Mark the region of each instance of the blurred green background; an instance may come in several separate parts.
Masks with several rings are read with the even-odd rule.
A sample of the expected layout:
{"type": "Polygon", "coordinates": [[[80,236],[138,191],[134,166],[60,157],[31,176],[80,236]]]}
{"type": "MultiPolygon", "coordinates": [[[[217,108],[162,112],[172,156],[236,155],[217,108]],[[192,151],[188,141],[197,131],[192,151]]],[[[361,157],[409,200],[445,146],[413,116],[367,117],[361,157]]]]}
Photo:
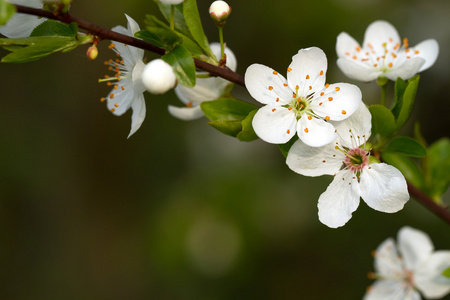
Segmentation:
{"type": "MultiPolygon", "coordinates": [[[[57,54],[36,62],[20,65],[0,64],[0,294],[3,299],[361,299],[371,282],[365,275],[373,269],[372,251],[388,237],[395,237],[401,226],[408,225],[427,232],[438,249],[450,249],[449,226],[412,199],[401,212],[394,214],[377,213],[362,202],[352,218],[343,228],[331,229],[320,223],[317,216],[317,199],[331,181],[331,177],[308,178],[290,171],[276,146],[257,141],[241,143],[212,129],[204,119],[186,123],[171,117],[167,111],[167,104],[181,105],[172,91],[162,96],[147,95],[147,117],[140,130],[128,140],[132,113],[119,118],[112,115],[99,100],[110,91],[106,85],[97,83],[97,79],[108,73],[102,62],[114,56],[106,41],[101,43],[99,59],[91,63],[85,56],[86,46],[66,54],[57,54]]],[[[430,143],[449,134],[450,36],[450,2],[438,0],[420,1],[362,0],[246,1],[228,0],[233,10],[225,30],[225,40],[238,57],[238,72],[243,75],[248,65],[258,62],[279,70],[285,69],[300,48],[318,46],[326,52],[329,60],[327,82],[351,82],[360,85],[365,103],[377,103],[380,93],[375,83],[363,84],[347,79],[336,66],[335,42],[338,34],[344,30],[361,42],[366,28],[373,20],[388,19],[413,46],[428,38],[438,39],[441,51],[436,64],[422,75],[413,116],[422,123],[424,135],[430,143]]],[[[159,14],[153,1],[75,0],[71,9],[74,15],[108,28],[121,24],[126,25],[125,12],[142,25],[145,14],[159,14]]],[[[207,14],[211,1],[197,0],[209,41],[218,41],[217,30],[207,14]]],[[[245,89],[236,86],[234,93],[236,97],[252,102],[245,89]]],[[[411,134],[411,120],[404,133],[411,134]]],[[[449,203],[448,193],[444,200],[449,203]]]]}

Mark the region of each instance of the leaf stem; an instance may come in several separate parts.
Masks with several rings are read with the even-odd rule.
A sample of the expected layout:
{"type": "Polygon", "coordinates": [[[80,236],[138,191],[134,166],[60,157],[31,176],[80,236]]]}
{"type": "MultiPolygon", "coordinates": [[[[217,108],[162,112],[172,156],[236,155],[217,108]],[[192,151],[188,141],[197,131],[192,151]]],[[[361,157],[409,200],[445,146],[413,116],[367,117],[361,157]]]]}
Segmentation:
{"type": "Polygon", "coordinates": [[[173,31],[175,27],[174,27],[175,11],[175,6],[173,5],[171,5],[171,9],[170,22],[170,27],[173,31]]]}
{"type": "Polygon", "coordinates": [[[386,99],[387,85],[382,85],[381,88],[381,105],[382,105],[386,107],[386,99]]]}
{"type": "Polygon", "coordinates": [[[224,52],[224,48],[223,31],[223,26],[218,26],[219,34],[220,43],[221,49],[221,60],[224,60],[225,56],[224,52]]]}

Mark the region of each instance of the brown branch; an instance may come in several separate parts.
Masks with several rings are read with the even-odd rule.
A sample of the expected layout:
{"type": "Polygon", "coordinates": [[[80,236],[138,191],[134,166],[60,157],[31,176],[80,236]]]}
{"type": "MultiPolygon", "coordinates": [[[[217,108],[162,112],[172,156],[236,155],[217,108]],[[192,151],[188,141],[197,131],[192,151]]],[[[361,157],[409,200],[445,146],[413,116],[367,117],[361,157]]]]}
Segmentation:
{"type": "MultiPolygon", "coordinates": [[[[15,5],[17,9],[17,12],[27,14],[39,16],[69,24],[74,22],[78,24],[78,27],[83,29],[100,38],[120,42],[124,44],[130,45],[161,55],[165,55],[165,50],[158,47],[150,43],[130,36],[124,35],[77,18],[67,13],[65,14],[56,15],[51,12],[19,5],[15,5]]],[[[213,75],[218,76],[245,87],[244,79],[243,76],[234,72],[228,68],[218,67],[197,59],[193,59],[196,67],[205,70],[213,75]]]]}
{"type": "MultiPolygon", "coordinates": [[[[30,8],[16,4],[17,12],[22,13],[39,16],[69,24],[74,22],[78,24],[78,27],[83,29],[100,38],[119,42],[130,45],[161,55],[165,55],[165,50],[158,47],[150,43],[130,36],[124,35],[77,18],[68,14],[54,15],[53,13],[39,9],[30,8]]],[[[444,207],[437,204],[428,196],[408,182],[408,189],[409,193],[427,208],[445,221],[450,224],[450,211],[444,207]]],[[[216,76],[218,76],[245,87],[244,77],[234,72],[228,68],[224,68],[215,66],[197,59],[194,59],[196,67],[204,70],[216,76]]]]}
{"type": "Polygon", "coordinates": [[[409,193],[415,198],[424,206],[438,216],[445,221],[450,224],[450,211],[446,208],[440,205],[439,205],[435,202],[433,200],[420,190],[408,182],[407,181],[408,189],[409,193]]]}

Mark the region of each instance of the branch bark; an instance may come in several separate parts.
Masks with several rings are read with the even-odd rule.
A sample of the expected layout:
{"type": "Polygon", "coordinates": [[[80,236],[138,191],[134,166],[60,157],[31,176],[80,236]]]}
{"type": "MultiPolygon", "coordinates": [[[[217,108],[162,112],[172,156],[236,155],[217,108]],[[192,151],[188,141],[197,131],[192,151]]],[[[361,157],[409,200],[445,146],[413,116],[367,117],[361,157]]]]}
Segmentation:
{"type": "MultiPolygon", "coordinates": [[[[39,9],[31,8],[20,5],[15,5],[18,13],[22,13],[39,16],[69,24],[74,22],[79,25],[77,26],[102,39],[111,40],[134,46],[160,55],[164,55],[166,51],[150,43],[130,36],[124,35],[77,18],[69,14],[54,15],[53,13],[39,9]]],[[[420,190],[412,185],[408,181],[408,190],[411,196],[415,198],[423,205],[443,220],[450,224],[450,210],[437,204],[429,197],[420,190]]],[[[194,59],[196,67],[215,75],[221,77],[239,85],[245,87],[245,84],[243,76],[234,72],[228,68],[224,68],[212,65],[197,59],[194,59]]]]}

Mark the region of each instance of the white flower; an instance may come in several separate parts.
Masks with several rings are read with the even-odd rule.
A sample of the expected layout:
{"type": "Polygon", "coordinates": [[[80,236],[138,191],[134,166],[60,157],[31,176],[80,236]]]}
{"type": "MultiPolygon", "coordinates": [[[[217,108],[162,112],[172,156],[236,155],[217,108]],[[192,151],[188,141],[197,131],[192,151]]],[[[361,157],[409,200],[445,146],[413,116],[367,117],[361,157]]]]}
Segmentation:
{"type": "Polygon", "coordinates": [[[211,5],[209,9],[209,13],[211,17],[219,26],[223,26],[224,25],[226,20],[229,16],[231,12],[231,9],[229,5],[224,1],[214,1],[211,5]]]}
{"type": "Polygon", "coordinates": [[[337,39],[336,49],[338,57],[337,63],[341,70],[350,78],[363,81],[371,81],[382,76],[394,81],[399,77],[405,80],[409,79],[417,73],[427,69],[432,66],[437,58],[439,50],[438,43],[433,39],[429,39],[420,43],[414,47],[410,47],[406,38],[402,41],[396,29],[388,22],[379,20],[370,24],[365,33],[363,45],[361,47],[351,36],[344,32],[340,33],[337,39]]]}
{"type": "Polygon", "coordinates": [[[306,176],[334,175],[334,179],[318,200],[319,220],[329,227],[336,228],[344,225],[350,218],[359,205],[360,197],[372,208],[379,211],[391,213],[399,211],[409,199],[406,181],[400,171],[393,167],[384,163],[371,163],[368,151],[364,147],[371,133],[371,114],[361,101],[361,107],[349,118],[335,125],[338,140],[323,147],[310,147],[300,140],[295,142],[288,153],[286,163],[293,171],[306,176]]]}
{"type": "MultiPolygon", "coordinates": [[[[18,13],[13,16],[4,26],[0,26],[0,33],[9,38],[24,38],[29,36],[36,26],[47,20],[46,18],[42,18],[35,16],[24,14],[18,13]]],[[[43,7],[42,0],[7,0],[7,2],[14,4],[23,5],[34,8],[38,8],[40,9],[43,7]]]]}
{"type": "MultiPolygon", "coordinates": [[[[146,112],[146,108],[143,93],[145,89],[141,79],[143,70],[145,66],[142,60],[144,55],[144,50],[120,43],[111,44],[112,49],[121,57],[114,60],[109,60],[110,69],[116,72],[115,77],[106,79],[113,87],[106,99],[102,97],[102,101],[107,100],[107,108],[114,114],[119,116],[125,113],[131,107],[132,111],[133,109],[131,130],[128,136],[129,137],[138,130],[145,118],[146,112]],[[114,83],[110,81],[115,80],[114,83]]],[[[138,25],[133,19],[126,15],[128,25],[127,29],[121,26],[115,26],[112,30],[116,32],[131,36],[140,29],[138,25]]]]}
{"type": "Polygon", "coordinates": [[[427,298],[432,299],[437,299],[443,297],[450,292],[450,279],[442,275],[443,271],[450,266],[450,251],[434,251],[434,247],[429,237],[424,232],[405,226],[399,231],[397,241],[398,241],[397,248],[392,238],[387,239],[379,246],[375,252],[375,268],[376,274],[371,274],[378,280],[370,287],[365,295],[364,300],[386,300],[393,299],[412,300],[421,299],[419,291],[427,298]]]}
{"type": "Polygon", "coordinates": [[[183,0],[159,0],[159,2],[161,2],[163,4],[176,5],[181,3],[185,1],[183,0]]]}
{"type": "Polygon", "coordinates": [[[270,143],[281,144],[288,142],[296,133],[303,142],[314,147],[318,147],[328,144],[336,138],[335,129],[329,121],[338,121],[346,119],[356,111],[361,102],[361,91],[357,86],[345,83],[325,84],[325,74],[327,70],[327,60],[323,51],[315,47],[302,49],[292,58],[292,62],[288,68],[287,81],[282,75],[270,68],[259,64],[254,64],[247,68],[245,75],[245,81],[246,87],[253,98],[266,105],[259,109],[253,120],[253,127],[257,135],[263,140],[270,143]]]}
{"type": "MultiPolygon", "coordinates": [[[[182,120],[196,120],[204,115],[201,109],[200,104],[205,101],[211,101],[220,98],[223,94],[226,88],[231,82],[219,77],[209,77],[207,78],[196,78],[196,85],[192,88],[188,88],[179,84],[175,89],[175,92],[178,97],[186,106],[184,107],[177,107],[170,105],[168,107],[170,114],[182,120]]],[[[235,71],[237,67],[237,61],[235,55],[229,48],[225,48],[226,60],[226,66],[233,71],[235,71]]],[[[220,43],[210,43],[210,49],[217,59],[220,59],[220,43]]],[[[197,75],[202,76],[207,76],[207,72],[197,72],[197,75]]]]}
{"type": "Polygon", "coordinates": [[[144,85],[148,92],[155,94],[162,94],[175,87],[176,83],[176,76],[172,69],[170,65],[161,59],[155,59],[148,63],[145,67],[142,74],[142,81],[144,85]]]}

